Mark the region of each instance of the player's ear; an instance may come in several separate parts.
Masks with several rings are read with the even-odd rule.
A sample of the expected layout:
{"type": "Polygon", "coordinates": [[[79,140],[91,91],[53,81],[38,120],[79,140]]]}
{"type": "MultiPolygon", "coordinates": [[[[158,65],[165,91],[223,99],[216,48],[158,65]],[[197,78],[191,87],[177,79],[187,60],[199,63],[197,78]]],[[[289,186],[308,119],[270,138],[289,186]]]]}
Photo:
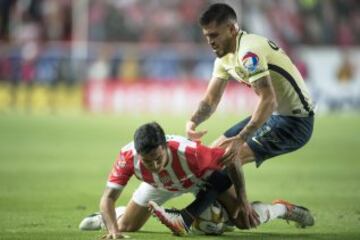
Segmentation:
{"type": "Polygon", "coordinates": [[[231,23],[229,23],[228,26],[229,29],[231,34],[234,36],[238,35],[237,34],[237,27],[238,29],[237,24],[231,23]]]}

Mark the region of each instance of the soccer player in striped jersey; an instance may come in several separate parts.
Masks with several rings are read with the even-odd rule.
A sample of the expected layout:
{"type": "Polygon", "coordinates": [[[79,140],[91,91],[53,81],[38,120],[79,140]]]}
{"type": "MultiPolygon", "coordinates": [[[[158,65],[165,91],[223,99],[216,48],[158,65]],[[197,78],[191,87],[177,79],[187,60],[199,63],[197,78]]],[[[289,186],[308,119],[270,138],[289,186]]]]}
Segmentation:
{"type": "MultiPolygon", "coordinates": [[[[198,216],[217,199],[229,213],[237,210],[235,203],[236,197],[230,178],[222,171],[223,167],[218,161],[224,154],[224,149],[216,147],[210,148],[180,136],[170,135],[165,135],[163,129],[155,122],[141,125],[135,132],[134,141],[122,148],[114,164],[108,179],[107,185],[100,202],[101,215],[97,214],[84,219],[79,226],[81,230],[94,230],[100,228],[101,223],[105,223],[108,233],[104,238],[109,239],[123,238],[122,231],[136,231],[141,228],[150,216],[149,203],[153,203],[154,211],[158,211],[160,205],[172,198],[179,196],[184,193],[194,193],[196,197],[195,201],[184,209],[175,211],[159,209],[172,218],[168,225],[177,235],[186,235],[194,219],[194,216],[198,216]],[[133,195],[124,212],[124,208],[115,208],[115,204],[127,182],[133,174],[142,182],[133,195]]],[[[258,205],[258,213],[263,222],[287,215],[294,215],[292,210],[288,212],[287,207],[295,208],[297,206],[281,202],[273,205],[258,205]]],[[[307,212],[299,209],[301,214],[308,218],[313,219],[307,212]]],[[[296,219],[286,218],[300,223],[304,220],[295,215],[296,219]]]]}
{"type": "Polygon", "coordinates": [[[196,130],[197,127],[214,113],[230,78],[246,84],[252,88],[259,97],[258,103],[250,117],[244,119],[227,130],[213,145],[226,148],[226,152],[222,162],[231,169],[231,177],[236,189],[239,203],[241,206],[239,214],[243,216],[247,228],[256,226],[257,219],[256,214],[248,202],[246,195],[244,179],[242,171],[242,165],[252,162],[258,167],[267,159],[299,149],[307,143],[312,135],[314,118],[313,107],[309,92],[298,70],[283,50],[270,40],[255,34],[248,34],[239,28],[235,11],[229,5],[218,3],[210,6],[200,17],[200,23],[204,35],[216,56],[212,76],[204,96],[200,102],[197,109],[186,124],[186,132],[188,137],[193,140],[200,140],[207,130],[196,130]]]}
{"type": "MultiPolygon", "coordinates": [[[[121,238],[121,231],[136,231],[146,222],[150,215],[148,204],[150,200],[155,201],[160,205],[169,199],[180,195],[184,193],[191,193],[198,194],[206,188],[207,192],[202,195],[208,199],[206,204],[211,204],[217,197],[221,193],[228,189],[232,184],[230,179],[226,174],[221,171],[222,167],[219,162],[220,157],[224,155],[224,150],[220,148],[210,148],[193,141],[187,140],[185,137],[165,135],[161,127],[156,123],[149,123],[143,125],[136,130],[134,137],[134,141],[122,148],[114,165],[111,173],[108,179],[107,185],[100,202],[100,207],[102,218],[109,232],[106,238],[111,239],[121,238]],[[142,181],[140,187],[134,192],[133,197],[127,206],[124,214],[118,222],[117,221],[115,210],[115,203],[132,175],[142,181]]],[[[193,209],[189,208],[193,214],[198,215],[206,209],[207,205],[202,205],[193,209]]],[[[184,209],[182,213],[185,218],[191,218],[184,209]]]]}

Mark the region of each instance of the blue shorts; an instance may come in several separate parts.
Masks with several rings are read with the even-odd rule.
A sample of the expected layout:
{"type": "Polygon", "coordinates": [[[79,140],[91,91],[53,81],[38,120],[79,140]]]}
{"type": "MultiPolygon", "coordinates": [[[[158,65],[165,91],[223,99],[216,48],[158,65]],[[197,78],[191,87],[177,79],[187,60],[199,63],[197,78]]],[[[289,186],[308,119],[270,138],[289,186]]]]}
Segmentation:
{"type": "MultiPolygon", "coordinates": [[[[296,117],[288,116],[272,115],[265,123],[262,127],[257,130],[252,136],[247,139],[247,143],[254,153],[257,167],[259,166],[267,159],[286,153],[299,149],[307,143],[312,135],[314,120],[314,116],[304,117],[296,117]]],[[[223,135],[228,138],[235,136],[243,129],[250,120],[250,116],[227,130],[223,135]]]]}

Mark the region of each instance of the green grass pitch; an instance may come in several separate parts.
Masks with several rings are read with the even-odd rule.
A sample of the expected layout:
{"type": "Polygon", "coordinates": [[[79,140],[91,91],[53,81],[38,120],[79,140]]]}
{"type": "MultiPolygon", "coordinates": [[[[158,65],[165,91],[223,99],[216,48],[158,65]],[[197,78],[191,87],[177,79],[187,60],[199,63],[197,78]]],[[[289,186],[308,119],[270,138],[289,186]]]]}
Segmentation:
{"type": "MultiPolygon", "coordinates": [[[[130,141],[135,128],[146,121],[155,120],[162,124],[167,133],[184,134],[184,124],[187,117],[143,116],[102,116],[89,114],[66,116],[53,116],[10,114],[1,114],[0,119],[0,239],[37,239],[72,239],[99,239],[103,232],[80,232],[77,227],[81,219],[88,214],[98,210],[98,203],[105,184],[106,178],[118,151],[124,144],[130,141]]],[[[258,200],[269,202],[279,197],[310,207],[316,217],[316,225],[308,229],[297,229],[292,225],[282,221],[274,221],[250,231],[238,231],[227,233],[220,237],[192,236],[187,238],[206,239],[315,239],[360,239],[360,115],[338,116],[317,116],[313,138],[304,148],[296,152],[269,160],[257,169],[253,164],[245,167],[248,193],[251,200],[258,200]]],[[[177,239],[168,230],[152,218],[140,232],[129,233],[132,239],[177,239]]],[[[237,116],[221,117],[219,113],[201,127],[210,131],[203,141],[208,144],[241,117],[237,116]]],[[[138,183],[133,179],[118,201],[118,205],[125,205],[138,183]]],[[[193,196],[186,195],[179,199],[171,200],[166,206],[183,207],[193,196]]]]}

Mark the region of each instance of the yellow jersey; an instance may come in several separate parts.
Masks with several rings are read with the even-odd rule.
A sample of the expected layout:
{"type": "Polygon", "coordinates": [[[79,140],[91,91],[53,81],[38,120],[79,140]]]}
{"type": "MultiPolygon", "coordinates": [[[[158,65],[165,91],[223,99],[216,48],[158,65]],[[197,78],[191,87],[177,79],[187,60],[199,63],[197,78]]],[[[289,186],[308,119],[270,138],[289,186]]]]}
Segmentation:
{"type": "Polygon", "coordinates": [[[278,106],[274,113],[275,114],[290,116],[297,116],[301,117],[313,115],[313,108],[311,98],[308,90],[301,75],[296,67],[282,49],[281,49],[273,42],[261,36],[254,34],[248,34],[244,31],[240,31],[237,36],[236,41],[236,49],[234,53],[229,53],[222,57],[215,60],[212,78],[219,78],[226,81],[231,77],[238,81],[243,82],[249,85],[260,78],[269,75],[271,79],[274,89],[278,106]]]}

